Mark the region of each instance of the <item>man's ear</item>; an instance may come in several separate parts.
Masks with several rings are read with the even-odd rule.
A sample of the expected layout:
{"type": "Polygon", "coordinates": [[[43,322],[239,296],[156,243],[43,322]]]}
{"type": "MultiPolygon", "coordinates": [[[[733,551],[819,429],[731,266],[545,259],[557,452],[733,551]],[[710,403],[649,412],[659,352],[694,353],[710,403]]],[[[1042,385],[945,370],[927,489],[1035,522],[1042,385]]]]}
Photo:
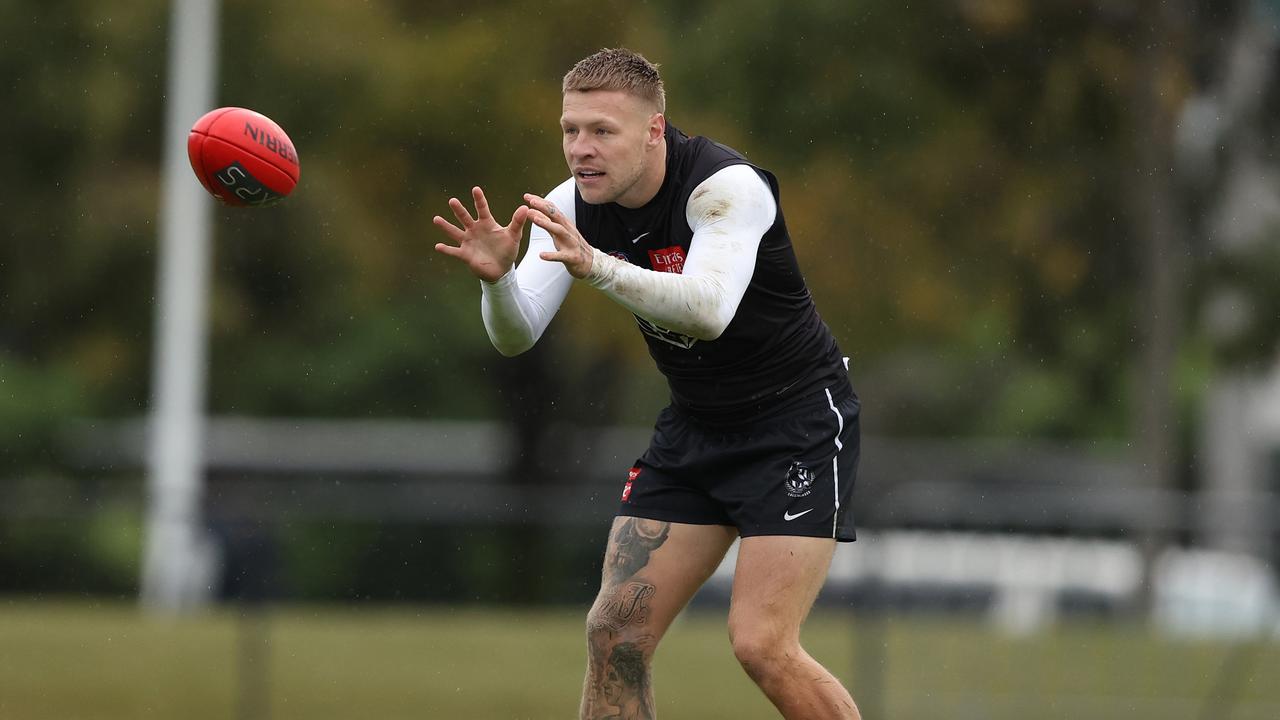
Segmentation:
{"type": "Polygon", "coordinates": [[[647,139],[649,145],[656,145],[661,141],[665,134],[666,121],[663,113],[655,113],[649,119],[647,139]]]}

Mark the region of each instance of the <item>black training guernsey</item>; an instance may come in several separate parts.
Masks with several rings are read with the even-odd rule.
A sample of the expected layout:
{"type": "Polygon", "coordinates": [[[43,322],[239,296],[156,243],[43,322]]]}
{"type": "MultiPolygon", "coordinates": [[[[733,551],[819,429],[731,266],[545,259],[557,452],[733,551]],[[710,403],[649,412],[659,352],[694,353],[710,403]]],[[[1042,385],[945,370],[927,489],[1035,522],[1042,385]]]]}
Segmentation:
{"type": "MultiPolygon", "coordinates": [[[[785,409],[805,396],[828,389],[839,397],[851,391],[839,348],[827,326],[819,317],[797,263],[783,215],[777,180],[771,172],[752,166],[767,182],[777,205],[776,219],[761,240],[752,279],[730,324],[715,341],[697,340],[636,318],[657,366],[668,380],[674,407],[694,419],[716,426],[742,425],[785,409]]],[[[587,204],[575,187],[576,224],[586,240],[601,251],[649,270],[681,273],[694,234],[685,216],[691,192],[712,174],[730,165],[751,164],[737,151],[701,136],[689,137],[668,123],[666,129],[667,163],[664,181],[657,195],[642,208],[629,209],[615,203],[587,204]]]]}

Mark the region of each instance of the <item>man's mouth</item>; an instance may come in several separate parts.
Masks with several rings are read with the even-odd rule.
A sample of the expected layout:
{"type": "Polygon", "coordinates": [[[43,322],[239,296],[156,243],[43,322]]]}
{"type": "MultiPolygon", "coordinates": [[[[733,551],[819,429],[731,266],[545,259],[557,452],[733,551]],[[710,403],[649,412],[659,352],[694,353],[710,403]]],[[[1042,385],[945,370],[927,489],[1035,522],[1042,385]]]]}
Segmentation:
{"type": "Polygon", "coordinates": [[[589,170],[578,170],[576,174],[580,179],[591,179],[604,176],[605,173],[601,171],[589,170]]]}

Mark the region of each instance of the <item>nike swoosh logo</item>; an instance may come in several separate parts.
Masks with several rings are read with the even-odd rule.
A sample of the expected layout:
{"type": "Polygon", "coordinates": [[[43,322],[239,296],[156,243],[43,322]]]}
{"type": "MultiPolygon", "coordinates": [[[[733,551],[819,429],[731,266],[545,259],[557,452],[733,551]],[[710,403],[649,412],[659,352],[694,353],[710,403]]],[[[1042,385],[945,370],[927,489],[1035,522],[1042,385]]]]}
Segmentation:
{"type": "Polygon", "coordinates": [[[802,516],[812,511],[815,508],[810,508],[800,512],[793,515],[789,512],[784,512],[784,520],[789,522],[802,516]]]}
{"type": "Polygon", "coordinates": [[[632,243],[635,244],[641,239],[645,237],[650,234],[650,232],[646,232],[632,239],[632,243]]]}

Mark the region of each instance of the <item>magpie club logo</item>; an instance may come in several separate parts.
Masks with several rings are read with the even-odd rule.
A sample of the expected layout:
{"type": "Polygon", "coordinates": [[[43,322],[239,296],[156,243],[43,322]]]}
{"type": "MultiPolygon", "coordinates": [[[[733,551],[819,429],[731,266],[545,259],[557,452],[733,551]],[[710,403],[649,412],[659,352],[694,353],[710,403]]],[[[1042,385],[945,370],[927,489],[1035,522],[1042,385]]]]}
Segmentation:
{"type": "Polygon", "coordinates": [[[785,488],[788,495],[795,498],[807,496],[811,493],[815,477],[814,471],[798,461],[793,461],[788,470],[785,481],[785,488]]]}

